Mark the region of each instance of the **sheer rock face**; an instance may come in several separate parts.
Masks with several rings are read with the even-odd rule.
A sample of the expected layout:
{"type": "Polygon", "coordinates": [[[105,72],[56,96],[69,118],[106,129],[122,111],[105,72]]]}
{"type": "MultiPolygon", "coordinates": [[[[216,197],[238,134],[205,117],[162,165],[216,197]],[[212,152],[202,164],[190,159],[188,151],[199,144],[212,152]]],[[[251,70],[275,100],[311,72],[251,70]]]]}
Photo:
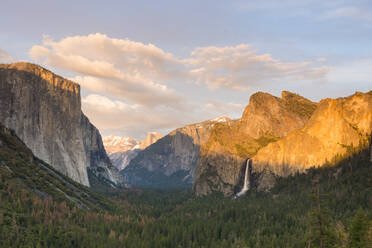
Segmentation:
{"type": "MultiPolygon", "coordinates": [[[[313,115],[304,127],[291,133],[286,137],[263,148],[253,157],[253,170],[259,173],[265,171],[266,175],[270,174],[278,176],[286,176],[298,171],[304,172],[307,168],[320,166],[332,161],[336,156],[345,155],[348,147],[352,146],[356,147],[360,144],[367,141],[372,132],[372,91],[366,93],[357,93],[351,96],[344,98],[322,100],[313,115]]],[[[266,189],[271,187],[271,184],[261,183],[261,187],[266,189]]]]}
{"type": "Polygon", "coordinates": [[[129,165],[130,161],[136,157],[141,150],[139,149],[131,149],[133,150],[128,150],[123,152],[119,152],[109,153],[108,155],[113,165],[119,169],[119,171],[123,170],[124,169],[129,165]]]}
{"type": "Polygon", "coordinates": [[[238,121],[216,125],[211,131],[211,134],[208,140],[201,148],[199,164],[195,172],[195,182],[193,186],[194,192],[199,196],[210,194],[214,191],[222,192],[226,196],[231,195],[240,190],[245,163],[246,159],[255,155],[257,151],[269,143],[273,142],[295,130],[303,127],[315,109],[317,104],[310,101],[296,94],[284,91],[281,98],[276,97],[267,93],[259,92],[252,95],[250,99],[249,104],[244,111],[242,118],[238,121]]]}
{"type": "Polygon", "coordinates": [[[89,186],[87,169],[91,170],[96,176],[105,178],[115,183],[120,181],[118,171],[111,164],[103,147],[101,137],[98,131],[81,111],[80,86],[72,81],[62,78],[39,66],[28,63],[16,63],[7,65],[0,65],[0,121],[7,127],[13,129],[16,133],[32,151],[35,155],[51,165],[59,171],[80,183],[89,186]]]}
{"type": "Polygon", "coordinates": [[[131,160],[129,164],[122,172],[127,182],[133,185],[166,187],[167,186],[191,186],[193,180],[194,172],[199,160],[200,146],[207,141],[212,127],[217,123],[226,122],[230,122],[230,119],[225,117],[183,127],[173,131],[145,149],[139,152],[137,156],[131,160]]]}
{"type": "Polygon", "coordinates": [[[316,107],[316,104],[296,94],[286,91],[282,91],[282,98],[275,97],[267,93],[258,92],[251,96],[249,104],[244,111],[241,121],[241,129],[243,133],[247,134],[251,137],[257,139],[267,134],[269,134],[275,137],[281,137],[285,136],[292,131],[302,127],[304,124],[310,117],[316,107]]]}

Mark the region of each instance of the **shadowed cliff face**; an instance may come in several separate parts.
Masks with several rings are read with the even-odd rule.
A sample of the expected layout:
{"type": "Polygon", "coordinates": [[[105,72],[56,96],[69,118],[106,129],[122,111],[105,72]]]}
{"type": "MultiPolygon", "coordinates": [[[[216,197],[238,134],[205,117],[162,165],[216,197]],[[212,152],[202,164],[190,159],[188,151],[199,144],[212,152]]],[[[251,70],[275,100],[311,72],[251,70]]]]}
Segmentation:
{"type": "Polygon", "coordinates": [[[262,147],[283,137],[292,131],[301,128],[310,117],[317,105],[317,104],[310,101],[296,94],[284,91],[281,98],[276,97],[266,93],[259,92],[251,96],[249,104],[246,108],[241,119],[238,121],[218,124],[213,127],[211,134],[207,142],[201,146],[200,157],[199,164],[195,172],[195,182],[193,186],[195,193],[199,196],[208,194],[214,191],[218,191],[222,192],[226,195],[231,195],[240,190],[237,186],[241,182],[242,172],[242,168],[245,164],[246,159],[255,155],[262,147]]]}
{"type": "MultiPolygon", "coordinates": [[[[365,93],[357,93],[351,96],[344,98],[322,100],[317,109],[304,127],[291,133],[286,137],[263,148],[253,158],[253,168],[256,173],[260,173],[264,171],[266,175],[287,176],[298,171],[302,172],[311,167],[317,167],[329,163],[333,163],[336,158],[347,155],[353,147],[363,146],[369,141],[372,130],[372,91],[365,93]]],[[[270,188],[272,184],[259,183],[263,189],[270,188]]]]}
{"type": "Polygon", "coordinates": [[[14,129],[16,133],[32,151],[35,155],[51,165],[56,169],[79,183],[89,186],[87,168],[96,172],[97,176],[103,177],[115,183],[119,182],[119,176],[117,170],[111,164],[103,147],[101,137],[98,131],[81,111],[80,88],[78,84],[58,76],[39,66],[28,63],[17,63],[8,65],[0,65],[0,120],[6,127],[14,129]]]}
{"type": "Polygon", "coordinates": [[[219,119],[207,121],[200,123],[186,126],[173,131],[139,153],[121,173],[125,178],[127,183],[137,186],[170,187],[190,187],[193,181],[194,172],[199,160],[200,149],[200,145],[205,143],[209,137],[211,128],[218,123],[227,122],[232,122],[227,118],[217,118],[219,119]]]}

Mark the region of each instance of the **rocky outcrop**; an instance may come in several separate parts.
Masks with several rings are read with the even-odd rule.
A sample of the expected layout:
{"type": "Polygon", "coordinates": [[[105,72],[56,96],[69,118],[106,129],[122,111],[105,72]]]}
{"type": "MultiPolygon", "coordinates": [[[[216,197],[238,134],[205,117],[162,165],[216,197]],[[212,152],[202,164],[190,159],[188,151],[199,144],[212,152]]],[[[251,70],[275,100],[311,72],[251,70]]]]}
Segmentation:
{"type": "Polygon", "coordinates": [[[246,134],[253,138],[257,139],[268,134],[274,137],[281,137],[285,136],[290,132],[299,128],[301,128],[310,117],[316,108],[316,103],[312,102],[305,98],[296,94],[283,90],[281,99],[267,93],[259,92],[252,95],[250,99],[249,104],[244,111],[241,120],[240,126],[241,132],[246,134]]]}
{"type": "Polygon", "coordinates": [[[207,141],[213,126],[219,123],[224,123],[235,122],[225,117],[221,117],[214,120],[211,120],[196,124],[186,126],[173,131],[139,153],[122,172],[127,182],[132,185],[152,187],[188,187],[192,185],[194,172],[199,160],[200,146],[207,141]]]}
{"type": "Polygon", "coordinates": [[[89,186],[88,170],[98,177],[115,184],[120,183],[120,176],[116,168],[112,166],[105,152],[99,132],[89,121],[87,117],[82,113],[81,108],[80,88],[78,84],[58,76],[39,66],[28,63],[0,64],[0,120],[7,128],[12,128],[15,132],[32,151],[37,156],[65,175],[82,184],[89,186]]]}
{"type": "Polygon", "coordinates": [[[286,137],[263,148],[253,157],[253,170],[257,173],[265,172],[260,178],[258,183],[261,189],[267,189],[271,187],[272,183],[261,182],[261,179],[276,176],[287,176],[296,172],[302,172],[311,167],[318,167],[327,164],[331,165],[337,162],[337,158],[341,158],[350,155],[356,147],[360,147],[369,143],[370,136],[372,132],[372,91],[365,93],[358,92],[351,96],[344,98],[322,100],[313,115],[304,127],[291,133],[286,137]]]}
{"type": "Polygon", "coordinates": [[[231,195],[239,191],[243,185],[242,175],[244,175],[244,166],[247,159],[253,157],[262,147],[287,135],[292,131],[303,127],[315,109],[317,104],[291,92],[284,91],[281,98],[276,97],[267,93],[259,92],[252,95],[250,99],[249,104],[245,109],[241,119],[235,122],[221,123],[215,125],[211,131],[211,135],[206,143],[202,145],[199,164],[195,172],[195,182],[193,186],[195,194],[199,196],[210,194],[214,191],[221,192],[226,195],[231,195]]]}

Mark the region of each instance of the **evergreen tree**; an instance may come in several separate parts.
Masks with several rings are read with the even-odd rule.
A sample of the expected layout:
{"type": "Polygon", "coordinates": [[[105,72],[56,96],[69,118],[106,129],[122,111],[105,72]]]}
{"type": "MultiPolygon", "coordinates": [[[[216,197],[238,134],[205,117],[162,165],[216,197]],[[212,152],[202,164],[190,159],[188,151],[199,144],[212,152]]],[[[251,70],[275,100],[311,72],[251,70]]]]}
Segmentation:
{"type": "Polygon", "coordinates": [[[320,190],[319,185],[319,179],[313,180],[313,186],[314,184],[316,193],[312,195],[313,201],[313,209],[311,213],[311,222],[310,233],[308,243],[308,247],[323,248],[327,248],[338,247],[338,242],[336,233],[335,229],[331,223],[327,210],[322,205],[320,190]]]}
{"type": "Polygon", "coordinates": [[[370,248],[371,246],[371,242],[368,238],[369,223],[366,215],[362,209],[359,209],[355,215],[352,221],[350,229],[350,234],[348,248],[370,248]]]}

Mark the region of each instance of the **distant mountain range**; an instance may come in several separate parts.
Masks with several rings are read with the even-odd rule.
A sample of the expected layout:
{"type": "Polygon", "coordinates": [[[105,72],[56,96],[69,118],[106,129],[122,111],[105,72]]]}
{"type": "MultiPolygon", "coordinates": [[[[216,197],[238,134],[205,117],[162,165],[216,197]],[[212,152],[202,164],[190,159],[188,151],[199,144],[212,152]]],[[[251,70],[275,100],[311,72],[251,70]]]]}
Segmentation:
{"type": "Polygon", "coordinates": [[[211,131],[214,126],[219,123],[236,122],[226,117],[220,117],[215,119],[206,121],[200,123],[184,126],[173,131],[145,149],[141,151],[132,159],[127,167],[121,172],[124,177],[126,182],[134,186],[167,188],[170,187],[191,187],[194,181],[194,173],[199,161],[200,146],[205,143],[208,139],[211,131]]]}
{"type": "Polygon", "coordinates": [[[163,136],[161,133],[155,132],[149,132],[144,140],[140,141],[137,141],[129,137],[125,137],[115,136],[112,135],[104,138],[103,141],[104,146],[114,166],[116,166],[120,170],[124,170],[131,160],[142,150],[146,148],[150,145],[154,143],[163,136]]]}
{"type": "Polygon", "coordinates": [[[291,92],[283,91],[280,98],[263,92],[258,92],[252,95],[240,119],[232,120],[226,117],[222,117],[178,128],[163,137],[160,133],[149,133],[144,141],[137,141],[128,137],[109,136],[102,141],[100,133],[90,122],[81,110],[80,85],[63,78],[40,66],[28,63],[16,63],[14,64],[0,64],[0,122],[5,133],[9,132],[31,150],[32,155],[50,165],[53,169],[79,183],[91,187],[121,187],[126,184],[135,187],[165,188],[192,187],[198,197],[221,191],[226,196],[232,196],[241,191],[244,184],[246,189],[270,190],[280,177],[285,177],[300,172],[306,172],[310,167],[332,166],[342,159],[355,155],[361,150],[370,149],[372,158],[371,136],[372,132],[372,91],[366,93],[358,92],[350,96],[334,99],[325,99],[317,103],[291,92]]]}

